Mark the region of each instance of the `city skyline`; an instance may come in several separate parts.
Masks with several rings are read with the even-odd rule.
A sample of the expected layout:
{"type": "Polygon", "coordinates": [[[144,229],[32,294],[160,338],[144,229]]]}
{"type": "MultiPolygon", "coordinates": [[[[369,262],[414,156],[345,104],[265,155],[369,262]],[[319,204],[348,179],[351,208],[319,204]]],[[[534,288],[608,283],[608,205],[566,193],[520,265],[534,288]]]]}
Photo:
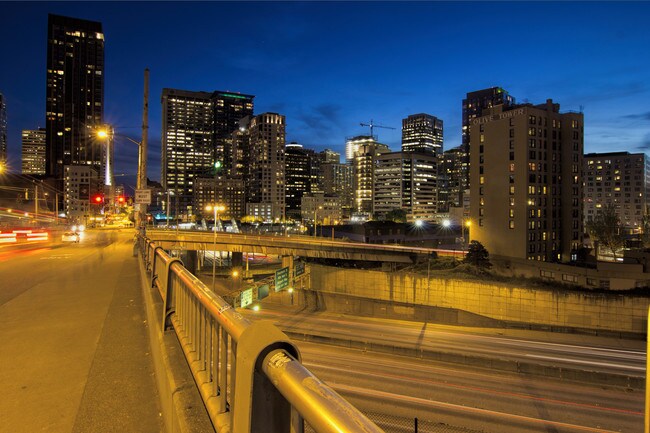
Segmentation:
{"type": "MultiPolygon", "coordinates": [[[[52,13],[102,22],[106,39],[106,77],[105,120],[120,133],[139,139],[142,116],[142,77],[145,66],[151,69],[149,112],[150,124],[149,178],[158,180],[160,171],[161,94],[164,87],[201,91],[220,89],[255,95],[255,114],[271,111],[287,116],[287,142],[294,141],[319,151],[329,147],[345,156],[345,138],[370,132],[358,124],[373,122],[397,128],[375,130],[375,134],[395,152],[401,147],[401,120],[414,113],[428,113],[444,121],[444,150],[461,144],[461,103],[467,92],[495,86],[506,88],[519,102],[543,103],[548,97],[561,104],[562,111],[585,111],[585,152],[624,151],[645,152],[650,144],[647,99],[650,88],[645,81],[649,60],[639,55],[650,40],[643,22],[650,5],[641,3],[290,3],[268,2],[260,3],[70,3],[3,3],[8,25],[0,29],[0,46],[10,67],[0,70],[0,89],[7,101],[9,163],[16,172],[20,169],[20,131],[45,126],[45,76],[47,13],[52,13]],[[504,25],[493,25],[486,17],[498,16],[504,25]],[[577,23],[576,16],[588,21],[577,23]]],[[[138,151],[128,142],[117,139],[116,173],[134,174],[138,151]]]]}

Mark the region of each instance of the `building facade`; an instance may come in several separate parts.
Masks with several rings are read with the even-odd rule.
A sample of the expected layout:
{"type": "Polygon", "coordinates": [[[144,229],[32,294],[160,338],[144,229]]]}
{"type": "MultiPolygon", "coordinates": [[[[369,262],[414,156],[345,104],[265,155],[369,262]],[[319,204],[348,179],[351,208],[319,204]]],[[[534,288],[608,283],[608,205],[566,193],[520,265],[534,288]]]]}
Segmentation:
{"type": "Polygon", "coordinates": [[[584,155],[583,165],[584,181],[584,222],[595,219],[600,209],[608,205],[614,205],[621,223],[629,234],[640,233],[643,228],[643,217],[648,214],[648,203],[647,196],[650,183],[650,161],[645,153],[614,152],[616,153],[591,153],[584,155]]]}
{"type": "Polygon", "coordinates": [[[377,157],[377,166],[375,172],[375,178],[373,207],[375,215],[383,219],[390,211],[398,209],[405,211],[408,222],[420,219],[430,220],[434,218],[437,212],[437,156],[430,152],[412,152],[394,152],[382,154],[377,157]]]}
{"type": "Polygon", "coordinates": [[[321,169],[323,176],[323,190],[325,195],[339,197],[340,199],[343,218],[350,218],[353,209],[354,199],[353,187],[354,183],[353,169],[352,165],[331,162],[321,164],[321,169]]]}
{"type": "Polygon", "coordinates": [[[423,113],[410,115],[402,121],[402,152],[409,152],[432,153],[436,155],[441,155],[443,151],[443,121],[434,116],[423,113]]]}
{"type": "Polygon", "coordinates": [[[103,220],[107,204],[106,197],[99,203],[92,202],[91,199],[95,195],[103,193],[103,183],[97,172],[93,166],[73,165],[64,166],[64,210],[66,215],[72,222],[81,223],[88,225],[96,220],[103,220]]]}
{"type": "Polygon", "coordinates": [[[22,174],[39,175],[44,175],[46,172],[46,128],[40,128],[35,130],[22,130],[22,174]]]}
{"type": "Polygon", "coordinates": [[[178,216],[181,220],[187,220],[195,211],[193,203],[194,193],[194,178],[199,177],[214,176],[215,163],[214,154],[213,128],[214,116],[212,105],[211,92],[196,92],[165,88],[162,92],[162,147],[161,182],[164,189],[172,191],[177,202],[178,216]]]}
{"type": "Polygon", "coordinates": [[[355,150],[353,162],[353,168],[354,210],[356,213],[370,216],[373,214],[375,169],[377,165],[377,158],[382,154],[390,152],[389,146],[376,142],[374,138],[370,136],[360,136],[348,141],[348,143],[355,142],[354,146],[355,150]]]}
{"type": "Polygon", "coordinates": [[[286,213],[287,217],[301,219],[300,210],[302,196],[307,193],[311,192],[312,172],[312,160],[315,153],[304,149],[302,145],[293,142],[286,145],[285,152],[286,199],[286,213]]]}
{"type": "Polygon", "coordinates": [[[212,211],[206,211],[206,207],[215,205],[224,206],[225,210],[220,213],[221,219],[241,219],[245,214],[245,204],[244,183],[242,179],[234,178],[229,178],[225,176],[216,176],[212,177],[197,177],[194,181],[194,200],[195,214],[201,214],[204,218],[211,219],[212,211]]]}
{"type": "Polygon", "coordinates": [[[439,161],[438,168],[438,185],[439,189],[438,202],[438,210],[442,212],[448,212],[450,207],[461,207],[463,200],[463,187],[466,185],[469,171],[469,162],[468,157],[463,150],[462,146],[458,146],[445,151],[439,161]]]}
{"type": "Polygon", "coordinates": [[[581,113],[560,113],[560,105],[549,100],[543,105],[498,105],[483,111],[481,116],[473,119],[470,128],[471,239],[481,242],[491,254],[542,261],[571,261],[575,252],[583,245],[582,191],[583,117],[581,113]]]}
{"type": "Polygon", "coordinates": [[[275,113],[264,113],[252,118],[249,127],[250,138],[248,171],[245,177],[247,203],[257,205],[250,207],[265,218],[269,216],[271,221],[281,221],[285,219],[286,190],[285,185],[285,154],[286,132],[285,116],[275,113]]]}
{"type": "Polygon", "coordinates": [[[489,109],[494,106],[501,105],[508,107],[515,104],[515,98],[510,95],[507,91],[499,86],[466,93],[466,97],[462,102],[462,135],[461,150],[460,154],[466,159],[460,165],[467,168],[464,172],[458,174],[463,177],[455,179],[451,182],[460,184],[458,190],[460,195],[458,202],[462,203],[462,192],[470,188],[470,175],[469,171],[470,159],[470,126],[475,119],[482,116],[484,111],[489,109]]]}
{"type": "Polygon", "coordinates": [[[254,96],[234,92],[214,91],[211,96],[213,105],[214,121],[214,131],[215,161],[221,161],[223,165],[226,175],[233,175],[230,171],[232,166],[237,164],[236,160],[237,156],[236,149],[230,149],[232,133],[240,128],[240,120],[249,116],[253,116],[254,104],[254,96]]]}
{"type": "Polygon", "coordinates": [[[101,23],[56,15],[48,15],[48,30],[46,88],[46,174],[56,179],[58,185],[63,187],[64,167],[73,165],[90,166],[99,174],[105,150],[102,140],[96,138],[96,132],[103,123],[104,105],[104,36],[101,23]]]}

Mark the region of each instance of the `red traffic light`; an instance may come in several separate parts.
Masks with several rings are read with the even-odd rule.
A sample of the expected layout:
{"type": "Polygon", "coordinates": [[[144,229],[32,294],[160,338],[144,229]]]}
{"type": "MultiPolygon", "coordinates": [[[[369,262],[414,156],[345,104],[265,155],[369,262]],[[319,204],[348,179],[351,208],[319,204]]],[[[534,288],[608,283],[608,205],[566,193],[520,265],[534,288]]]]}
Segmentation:
{"type": "Polygon", "coordinates": [[[124,196],[118,196],[117,198],[117,202],[120,203],[120,204],[125,203],[126,200],[124,196]]]}
{"type": "Polygon", "coordinates": [[[95,194],[97,195],[93,195],[91,199],[92,203],[99,204],[103,203],[104,199],[103,195],[99,194],[95,194]]]}

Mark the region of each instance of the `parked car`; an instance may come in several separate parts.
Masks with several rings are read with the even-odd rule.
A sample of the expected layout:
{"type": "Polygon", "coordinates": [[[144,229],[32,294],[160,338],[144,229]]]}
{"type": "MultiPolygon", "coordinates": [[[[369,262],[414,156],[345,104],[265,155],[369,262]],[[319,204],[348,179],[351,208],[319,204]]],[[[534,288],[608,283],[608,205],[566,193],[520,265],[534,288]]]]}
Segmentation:
{"type": "Polygon", "coordinates": [[[64,232],[62,236],[62,242],[70,242],[77,243],[80,241],[80,237],[79,233],[68,231],[70,232],[64,232]]]}

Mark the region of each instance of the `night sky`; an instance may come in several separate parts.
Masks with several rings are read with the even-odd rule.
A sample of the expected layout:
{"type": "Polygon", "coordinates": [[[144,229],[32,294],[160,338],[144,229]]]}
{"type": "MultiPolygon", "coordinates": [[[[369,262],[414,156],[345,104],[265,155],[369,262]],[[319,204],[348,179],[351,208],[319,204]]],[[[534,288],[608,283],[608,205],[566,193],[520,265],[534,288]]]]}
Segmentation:
{"type": "MultiPolygon", "coordinates": [[[[444,150],[460,145],[462,100],[467,92],[494,86],[504,87],[520,102],[543,103],[548,97],[561,104],[561,111],[585,111],[585,152],[627,151],[640,153],[650,147],[650,2],[585,2],[451,2],[261,2],[147,2],[141,3],[105,2],[0,2],[0,92],[6,96],[9,128],[9,162],[14,170],[20,171],[20,130],[45,126],[45,74],[48,12],[102,22],[105,36],[105,121],[115,126],[117,132],[139,139],[142,116],[143,69],[150,68],[150,131],[149,178],[160,179],[161,92],[163,87],[202,91],[225,90],[255,95],[255,114],[273,110],[287,116],[287,139],[317,150],[330,148],[344,154],[345,138],[370,132],[358,123],[371,121],[397,129],[375,129],[375,134],[394,151],[400,150],[402,117],[423,111],[444,120],[444,150]]],[[[117,138],[116,173],[135,174],[137,161],[135,145],[117,138]]]]}

